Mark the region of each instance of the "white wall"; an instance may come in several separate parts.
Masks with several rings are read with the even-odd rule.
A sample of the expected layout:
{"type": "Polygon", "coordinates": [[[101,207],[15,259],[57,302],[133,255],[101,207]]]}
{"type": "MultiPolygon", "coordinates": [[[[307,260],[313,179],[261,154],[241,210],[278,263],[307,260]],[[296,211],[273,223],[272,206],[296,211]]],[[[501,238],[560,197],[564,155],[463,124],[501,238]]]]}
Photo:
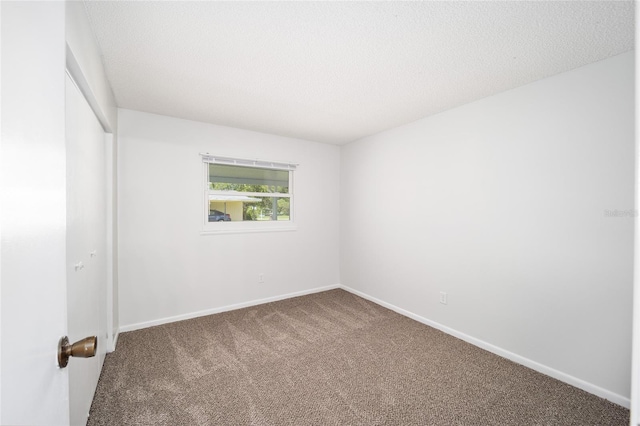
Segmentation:
{"type": "Polygon", "coordinates": [[[341,164],[341,280],[342,284],[511,353],[533,365],[557,371],[564,379],[629,405],[632,305],[633,217],[605,217],[605,210],[627,211],[634,208],[634,54],[630,52],[524,86],[343,146],[341,164]],[[448,292],[448,305],[438,304],[439,291],[448,292]],[[391,209],[392,201],[403,204],[400,210],[391,209]]]}
{"type": "Polygon", "coordinates": [[[126,330],[163,321],[173,317],[211,310],[235,304],[339,284],[339,147],[127,110],[119,110],[119,299],[121,329],[126,330]],[[200,155],[201,151],[226,156],[295,162],[300,164],[294,175],[296,231],[201,236],[203,200],[203,170],[200,155]],[[258,284],[258,273],[264,273],[265,283],[258,284]]]}

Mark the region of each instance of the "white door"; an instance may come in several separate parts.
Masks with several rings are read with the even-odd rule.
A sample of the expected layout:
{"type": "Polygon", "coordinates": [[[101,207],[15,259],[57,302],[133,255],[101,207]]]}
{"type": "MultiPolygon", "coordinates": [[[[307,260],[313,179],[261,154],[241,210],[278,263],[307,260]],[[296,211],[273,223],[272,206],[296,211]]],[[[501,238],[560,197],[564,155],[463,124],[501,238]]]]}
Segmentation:
{"type": "Polygon", "coordinates": [[[64,99],[65,95],[65,7],[64,2],[0,2],[1,18],[1,138],[0,142],[1,208],[0,270],[1,280],[1,329],[0,384],[1,412],[0,425],[63,425],[69,422],[68,369],[59,369],[56,360],[56,349],[59,338],[67,332],[66,265],[66,179],[64,99]]]}
{"type": "Polygon", "coordinates": [[[104,135],[76,89],[65,80],[65,2],[0,2],[1,79],[0,114],[0,276],[2,288],[0,296],[0,425],[51,425],[84,424],[105,352],[106,313],[104,287],[105,282],[104,173],[104,135]],[[56,353],[58,341],[65,334],[73,341],[91,335],[98,335],[98,356],[87,359],[71,359],[68,368],[58,369],[56,353]],[[68,144],[65,127],[68,123],[75,142],[68,144]],[[74,264],[83,261],[84,267],[76,273],[74,264]],[[75,174],[68,179],[68,170],[75,174]],[[73,110],[68,115],[66,105],[73,110]],[[88,172],[90,177],[79,176],[88,172]],[[66,123],[67,116],[74,119],[66,123]]]}
{"type": "Polygon", "coordinates": [[[69,360],[69,393],[71,425],[81,425],[86,423],[106,352],[108,337],[106,323],[106,196],[105,167],[105,134],[90,106],[72,80],[67,75],[66,84],[67,229],[67,263],[68,335],[71,343],[88,336],[98,336],[97,354],[94,358],[69,360]]]}

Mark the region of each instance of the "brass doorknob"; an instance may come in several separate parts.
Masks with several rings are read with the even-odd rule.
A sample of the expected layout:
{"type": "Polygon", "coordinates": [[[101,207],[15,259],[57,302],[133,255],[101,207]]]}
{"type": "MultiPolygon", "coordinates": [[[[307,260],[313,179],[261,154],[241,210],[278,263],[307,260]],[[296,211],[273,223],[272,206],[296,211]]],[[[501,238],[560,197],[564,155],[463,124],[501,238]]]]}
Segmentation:
{"type": "Polygon", "coordinates": [[[95,356],[97,348],[97,337],[95,336],[87,337],[72,344],[69,344],[69,340],[67,336],[65,336],[60,339],[58,347],[58,364],[60,368],[65,368],[68,363],[69,357],[75,357],[86,358],[95,356]]]}

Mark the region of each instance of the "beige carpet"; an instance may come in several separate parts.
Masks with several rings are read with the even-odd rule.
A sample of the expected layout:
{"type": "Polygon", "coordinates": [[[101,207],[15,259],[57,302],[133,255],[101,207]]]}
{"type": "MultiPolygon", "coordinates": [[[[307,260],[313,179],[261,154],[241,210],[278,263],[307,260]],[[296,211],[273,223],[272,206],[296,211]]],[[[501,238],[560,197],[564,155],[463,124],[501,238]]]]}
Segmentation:
{"type": "Polygon", "coordinates": [[[581,425],[629,425],[629,410],[521,366],[341,290],[325,292],[122,334],[115,352],[107,356],[91,411],[89,425],[581,425]]]}

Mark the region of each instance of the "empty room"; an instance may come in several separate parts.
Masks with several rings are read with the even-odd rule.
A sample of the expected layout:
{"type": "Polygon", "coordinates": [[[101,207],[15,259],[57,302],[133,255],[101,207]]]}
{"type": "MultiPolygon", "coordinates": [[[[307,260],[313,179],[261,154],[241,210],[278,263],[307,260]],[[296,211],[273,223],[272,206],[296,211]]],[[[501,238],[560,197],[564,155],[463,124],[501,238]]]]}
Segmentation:
{"type": "Polygon", "coordinates": [[[636,228],[635,2],[631,1],[442,1],[402,2],[100,1],[0,1],[0,425],[640,425],[640,319],[634,281],[636,228]]]}

